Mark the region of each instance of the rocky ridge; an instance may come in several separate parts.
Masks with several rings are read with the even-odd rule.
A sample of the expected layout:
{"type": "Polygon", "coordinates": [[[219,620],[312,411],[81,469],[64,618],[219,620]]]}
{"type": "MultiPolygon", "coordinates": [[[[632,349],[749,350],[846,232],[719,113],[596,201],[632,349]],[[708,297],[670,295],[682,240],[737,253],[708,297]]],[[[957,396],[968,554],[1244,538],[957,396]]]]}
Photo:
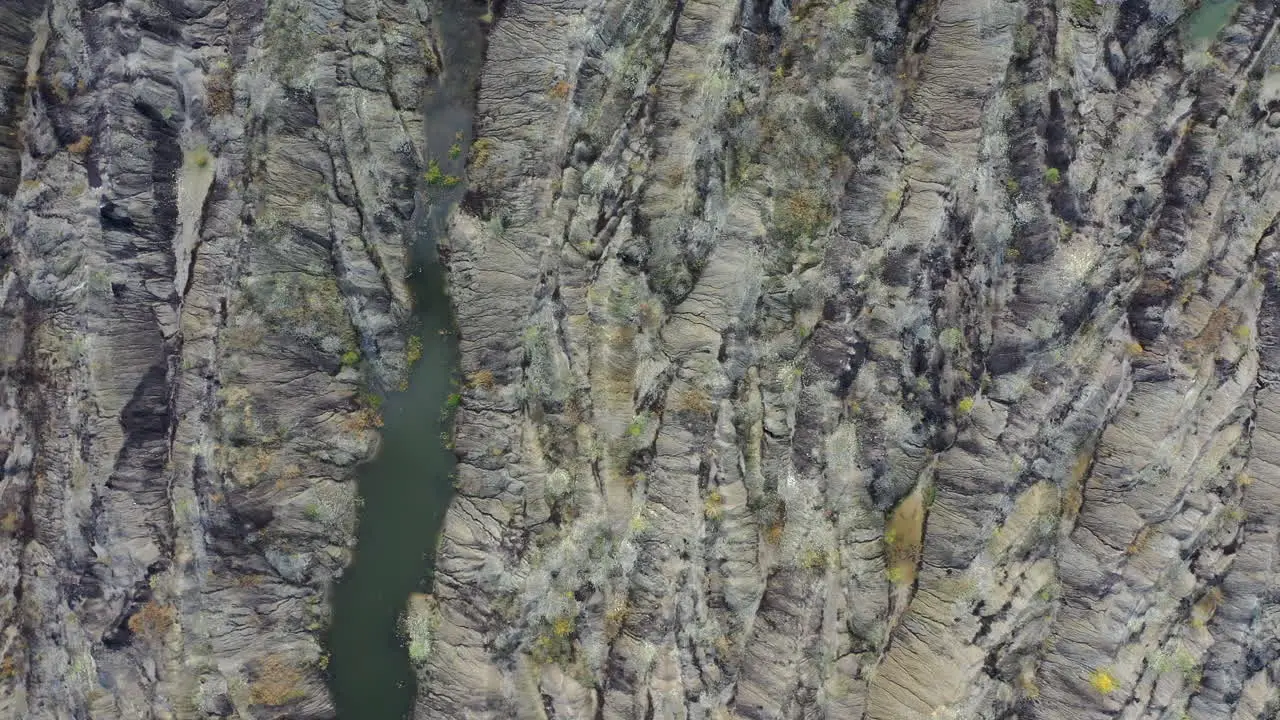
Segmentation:
{"type": "Polygon", "coordinates": [[[355,515],[353,468],[377,447],[375,392],[400,384],[408,361],[405,239],[423,163],[418,95],[438,62],[426,5],[398,0],[215,2],[16,0],[0,8],[0,242],[5,262],[1,286],[0,438],[0,627],[0,718],[331,718],[320,637],[328,621],[329,584],[350,559],[355,515]]]}
{"type": "Polygon", "coordinates": [[[509,3],[493,28],[482,80],[467,200],[452,218],[449,267],[468,384],[457,419],[458,491],[441,538],[434,601],[417,609],[434,642],[422,665],[417,718],[1262,718],[1277,713],[1277,492],[1271,380],[1277,338],[1275,236],[1280,119],[1280,52],[1274,3],[1244,0],[1211,43],[1194,36],[1191,5],[1177,0],[719,3],[548,0],[509,3]]]}

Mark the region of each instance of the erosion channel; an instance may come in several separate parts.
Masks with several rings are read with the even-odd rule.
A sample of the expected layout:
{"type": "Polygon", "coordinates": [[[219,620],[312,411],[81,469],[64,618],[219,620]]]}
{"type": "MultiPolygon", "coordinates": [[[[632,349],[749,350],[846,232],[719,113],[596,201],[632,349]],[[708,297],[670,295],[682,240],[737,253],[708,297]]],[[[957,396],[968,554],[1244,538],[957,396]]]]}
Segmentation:
{"type": "Polygon", "coordinates": [[[410,594],[430,588],[432,553],[450,495],[454,457],[446,442],[450,428],[449,399],[454,389],[457,356],[453,316],[436,250],[437,241],[447,230],[448,213],[463,193],[462,175],[471,138],[476,83],[484,52],[482,17],[488,8],[471,0],[444,0],[436,5],[436,41],[443,64],[423,103],[429,169],[419,201],[413,246],[414,269],[410,282],[415,298],[415,335],[421,339],[421,359],[414,368],[407,389],[388,395],[383,406],[384,427],[379,455],[360,472],[359,489],[362,505],[355,562],[335,590],[334,618],[329,641],[331,686],[340,719],[349,720],[396,720],[408,716],[415,687],[400,621],[410,594]]]}

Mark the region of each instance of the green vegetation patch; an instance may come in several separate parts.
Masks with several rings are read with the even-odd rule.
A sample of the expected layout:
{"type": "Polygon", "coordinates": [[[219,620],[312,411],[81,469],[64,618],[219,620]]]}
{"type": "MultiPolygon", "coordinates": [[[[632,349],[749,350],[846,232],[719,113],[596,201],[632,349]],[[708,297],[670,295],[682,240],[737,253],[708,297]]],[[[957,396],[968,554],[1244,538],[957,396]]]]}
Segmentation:
{"type": "Polygon", "coordinates": [[[339,355],[343,364],[353,365],[360,359],[356,346],[356,333],[347,312],[336,278],[329,275],[316,275],[298,272],[282,272],[251,279],[246,289],[246,297],[251,307],[261,315],[268,329],[296,337],[320,348],[339,355]]]}

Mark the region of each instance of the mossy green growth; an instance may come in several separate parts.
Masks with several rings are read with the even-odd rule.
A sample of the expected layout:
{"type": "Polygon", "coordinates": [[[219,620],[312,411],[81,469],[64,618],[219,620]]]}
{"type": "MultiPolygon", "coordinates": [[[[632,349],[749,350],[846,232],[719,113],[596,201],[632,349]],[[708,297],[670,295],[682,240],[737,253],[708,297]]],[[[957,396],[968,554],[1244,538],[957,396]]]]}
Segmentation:
{"type": "Polygon", "coordinates": [[[1061,173],[1059,169],[1054,167],[1050,167],[1045,169],[1044,176],[1046,181],[1051,185],[1057,185],[1061,183],[1061,173]]]}
{"type": "Polygon", "coordinates": [[[709,493],[704,503],[704,512],[707,519],[711,521],[717,521],[722,518],[724,510],[724,501],[721,492],[717,489],[709,493]]]}
{"type": "Polygon", "coordinates": [[[443,183],[445,176],[439,165],[438,161],[432,160],[429,162],[427,171],[423,177],[429,185],[437,185],[443,183]]]}
{"type": "Polygon", "coordinates": [[[1100,14],[1101,9],[1098,5],[1096,0],[1070,0],[1071,14],[1078,18],[1086,20],[1093,20],[1100,14]]]}
{"type": "Polygon", "coordinates": [[[360,360],[360,354],[357,350],[353,349],[346,352],[341,356],[340,361],[343,366],[354,366],[358,364],[360,360]]]}
{"type": "Polygon", "coordinates": [[[926,508],[932,507],[937,498],[938,490],[937,486],[931,483],[924,489],[924,504],[926,508]]]}
{"type": "Polygon", "coordinates": [[[799,559],[800,566],[805,569],[816,570],[821,570],[826,568],[828,564],[828,559],[826,551],[820,548],[807,548],[801,555],[799,559]]]}
{"type": "Polygon", "coordinates": [[[437,602],[431,596],[416,594],[410,597],[409,606],[401,621],[401,629],[407,640],[407,648],[410,659],[416,664],[422,664],[429,658],[434,644],[435,635],[440,621],[437,602]]]}
{"type": "Polygon", "coordinates": [[[566,665],[572,660],[574,653],[573,641],[576,631],[576,614],[566,613],[551,620],[542,622],[530,649],[530,656],[536,663],[566,665]]]}
{"type": "MultiPolygon", "coordinates": [[[[342,348],[354,348],[357,344],[357,335],[347,313],[342,294],[334,277],[314,275],[304,272],[280,272],[245,280],[245,298],[249,305],[260,314],[268,328],[303,339],[321,347],[335,337],[342,348]]],[[[262,238],[265,242],[271,239],[264,234],[262,238]]]]}
{"type": "Polygon", "coordinates": [[[202,145],[190,151],[189,158],[194,166],[202,169],[208,167],[213,158],[207,147],[202,145]]]}
{"type": "Polygon", "coordinates": [[[494,145],[493,141],[487,138],[479,138],[472,143],[471,150],[471,165],[476,168],[480,168],[486,165],[489,160],[494,145]]]}
{"type": "Polygon", "coordinates": [[[298,0],[276,0],[265,4],[268,9],[263,24],[262,32],[264,53],[274,74],[281,79],[291,81],[297,80],[310,70],[314,58],[319,49],[320,38],[317,33],[311,32],[309,5],[298,0]]]}
{"type": "Polygon", "coordinates": [[[938,341],[941,346],[949,352],[953,352],[964,346],[965,338],[963,331],[958,328],[951,327],[943,330],[939,335],[938,341]]]}
{"type": "Polygon", "coordinates": [[[647,426],[647,417],[643,415],[637,415],[629,424],[626,432],[629,437],[638,438],[643,435],[647,426]]]}

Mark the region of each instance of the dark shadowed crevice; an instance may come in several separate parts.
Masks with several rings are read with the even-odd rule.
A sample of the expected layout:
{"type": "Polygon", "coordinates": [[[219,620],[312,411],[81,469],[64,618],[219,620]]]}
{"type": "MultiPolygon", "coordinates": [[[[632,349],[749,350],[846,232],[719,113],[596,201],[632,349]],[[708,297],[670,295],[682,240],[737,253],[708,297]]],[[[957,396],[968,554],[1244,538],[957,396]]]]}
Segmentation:
{"type": "Polygon", "coordinates": [[[26,109],[24,98],[27,79],[25,71],[27,60],[35,34],[33,25],[37,17],[44,12],[44,0],[8,0],[0,5],[0,198],[13,196],[20,181],[21,138],[20,129],[21,119],[26,109]]]}

